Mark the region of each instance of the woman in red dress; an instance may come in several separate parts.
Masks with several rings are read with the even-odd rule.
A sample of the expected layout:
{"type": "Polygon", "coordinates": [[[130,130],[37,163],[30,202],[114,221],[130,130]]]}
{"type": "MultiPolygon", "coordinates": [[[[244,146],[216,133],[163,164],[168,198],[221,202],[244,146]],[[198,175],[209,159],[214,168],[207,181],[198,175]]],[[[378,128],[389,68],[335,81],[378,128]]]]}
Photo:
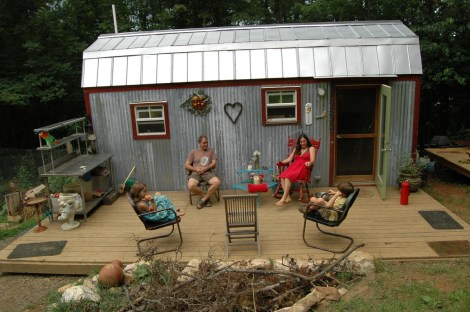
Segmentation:
{"type": "Polygon", "coordinates": [[[296,147],[289,157],[280,162],[286,164],[292,162],[286,170],[282,173],[279,176],[283,190],[283,195],[281,199],[275,204],[279,206],[291,201],[290,190],[292,182],[297,180],[306,178],[308,174],[308,171],[315,161],[315,148],[311,144],[310,140],[305,134],[301,134],[297,141],[296,147]]]}

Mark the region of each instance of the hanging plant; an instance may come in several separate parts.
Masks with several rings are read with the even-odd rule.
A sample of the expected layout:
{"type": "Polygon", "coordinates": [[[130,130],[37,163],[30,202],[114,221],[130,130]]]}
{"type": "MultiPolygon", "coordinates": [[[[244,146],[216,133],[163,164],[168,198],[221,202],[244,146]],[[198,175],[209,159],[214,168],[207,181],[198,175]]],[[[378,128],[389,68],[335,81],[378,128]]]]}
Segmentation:
{"type": "Polygon", "coordinates": [[[210,96],[207,95],[203,90],[199,90],[197,93],[193,93],[185,102],[181,104],[181,107],[185,108],[190,112],[195,115],[200,116],[202,117],[207,115],[211,110],[211,106],[212,104],[210,96]]]}

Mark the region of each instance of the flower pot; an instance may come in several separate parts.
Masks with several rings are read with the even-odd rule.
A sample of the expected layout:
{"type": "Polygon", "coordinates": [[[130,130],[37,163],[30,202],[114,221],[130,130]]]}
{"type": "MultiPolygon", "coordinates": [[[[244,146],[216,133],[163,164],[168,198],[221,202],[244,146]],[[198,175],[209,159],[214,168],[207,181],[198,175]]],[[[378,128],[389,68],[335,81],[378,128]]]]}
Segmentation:
{"type": "Polygon", "coordinates": [[[401,183],[407,179],[410,184],[410,192],[416,192],[418,189],[422,184],[422,180],[420,176],[412,175],[413,174],[404,173],[400,172],[397,178],[397,183],[400,188],[401,188],[401,183]]]}

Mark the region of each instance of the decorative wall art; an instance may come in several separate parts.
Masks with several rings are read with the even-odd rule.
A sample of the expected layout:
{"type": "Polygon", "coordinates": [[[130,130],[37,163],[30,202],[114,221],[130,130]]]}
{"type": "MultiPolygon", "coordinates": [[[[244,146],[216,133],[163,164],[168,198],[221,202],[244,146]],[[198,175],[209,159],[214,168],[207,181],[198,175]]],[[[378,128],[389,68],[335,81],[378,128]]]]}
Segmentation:
{"type": "Polygon", "coordinates": [[[228,103],[224,105],[224,111],[225,113],[229,118],[233,124],[235,124],[240,116],[242,112],[243,108],[242,104],[238,102],[234,102],[236,103],[228,103]]]}
{"type": "Polygon", "coordinates": [[[196,92],[198,93],[193,93],[185,102],[181,104],[181,107],[186,108],[188,111],[197,116],[201,116],[202,117],[207,115],[211,110],[211,106],[212,104],[210,96],[209,96],[202,90],[200,90],[196,92]]]}

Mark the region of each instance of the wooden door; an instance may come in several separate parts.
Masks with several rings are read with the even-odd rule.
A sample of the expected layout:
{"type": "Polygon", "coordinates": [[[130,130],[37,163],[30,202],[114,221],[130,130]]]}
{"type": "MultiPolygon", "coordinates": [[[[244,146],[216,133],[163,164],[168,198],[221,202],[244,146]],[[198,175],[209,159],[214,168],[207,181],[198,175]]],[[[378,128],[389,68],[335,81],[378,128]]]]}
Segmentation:
{"type": "Polygon", "coordinates": [[[336,86],[335,90],[334,133],[334,142],[333,146],[334,154],[334,182],[346,181],[357,182],[367,182],[374,183],[375,172],[377,157],[376,150],[378,127],[378,92],[379,86],[375,85],[364,85],[362,86],[352,85],[350,86],[336,86]]]}

